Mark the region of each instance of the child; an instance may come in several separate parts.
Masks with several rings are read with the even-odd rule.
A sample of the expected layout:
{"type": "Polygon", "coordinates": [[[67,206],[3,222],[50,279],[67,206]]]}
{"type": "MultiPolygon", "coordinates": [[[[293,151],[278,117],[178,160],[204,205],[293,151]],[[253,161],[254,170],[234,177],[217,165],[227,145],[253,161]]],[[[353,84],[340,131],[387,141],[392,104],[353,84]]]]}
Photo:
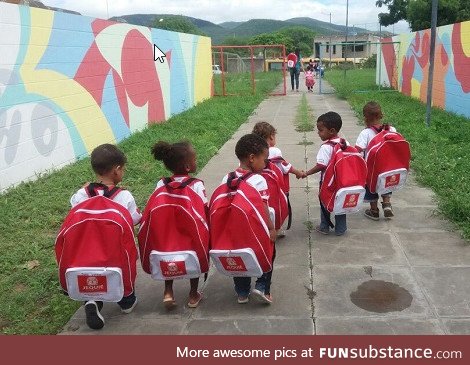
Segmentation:
{"type": "Polygon", "coordinates": [[[305,74],[305,81],[308,91],[309,92],[313,92],[313,87],[315,84],[315,75],[311,66],[307,66],[307,70],[305,74]]]}
{"type": "MultiPolygon", "coordinates": [[[[355,146],[359,152],[364,152],[364,156],[366,156],[369,143],[381,129],[382,125],[381,120],[383,116],[380,105],[376,102],[370,101],[363,108],[364,122],[367,128],[362,130],[357,139],[355,146]]],[[[379,220],[378,194],[370,192],[369,188],[366,185],[366,192],[364,200],[370,202],[370,209],[367,209],[364,214],[368,218],[374,220],[379,220]]],[[[382,196],[383,201],[382,206],[384,212],[384,216],[386,219],[390,219],[394,216],[390,200],[391,196],[391,192],[383,195],[382,196]]],[[[396,132],[396,129],[390,126],[390,131],[396,132]]]]}
{"type": "MultiPolygon", "coordinates": [[[[318,134],[322,141],[324,141],[319,150],[317,156],[317,161],[316,165],[305,173],[304,177],[320,172],[321,172],[320,185],[322,184],[323,174],[331,158],[334,146],[336,143],[340,142],[340,138],[338,134],[342,126],[342,121],[340,115],[335,112],[330,111],[318,117],[317,122],[317,126],[318,134]]],[[[321,207],[321,222],[319,226],[315,227],[315,230],[320,233],[325,235],[329,233],[329,229],[330,213],[323,207],[321,207]]],[[[339,236],[343,235],[347,229],[345,213],[340,215],[335,215],[335,234],[339,236]]]]}
{"type": "MultiPolygon", "coordinates": [[[[259,174],[264,169],[268,155],[268,144],[264,139],[255,134],[247,134],[240,138],[236,145],[235,150],[236,155],[240,162],[239,168],[235,172],[238,177],[242,176],[249,172],[255,173],[245,181],[255,188],[260,194],[265,204],[266,215],[268,216],[268,227],[271,241],[274,243],[276,236],[276,231],[270,217],[268,204],[269,194],[266,180],[259,174]]],[[[272,298],[270,290],[272,271],[265,273],[256,280],[255,287],[251,292],[257,299],[266,303],[272,303],[272,298]]],[[[251,277],[234,277],[235,290],[238,296],[238,304],[244,304],[248,302],[251,288],[251,277]]],[[[228,174],[222,179],[222,184],[226,183],[229,175],[228,174]]],[[[275,249],[274,247],[273,262],[275,257],[275,249]]]]}
{"type": "MultiPolygon", "coordinates": [[[[194,173],[197,168],[196,157],[196,153],[190,142],[185,141],[172,144],[163,141],[159,141],[152,147],[152,153],[155,159],[163,162],[166,168],[173,173],[172,180],[183,182],[190,178],[190,173],[194,173]]],[[[190,278],[190,290],[189,294],[188,307],[192,308],[196,308],[202,299],[202,293],[198,291],[199,278],[190,278]]],[[[176,304],[173,291],[173,280],[165,280],[165,286],[163,300],[164,305],[168,309],[172,309],[176,304]]],[[[207,214],[207,199],[203,182],[199,180],[197,180],[188,186],[199,195],[205,205],[207,214]]],[[[156,190],[164,185],[164,179],[160,179],[156,186],[156,190]]],[[[161,227],[164,229],[171,229],[171,227],[161,227]]]]}
{"type": "MultiPolygon", "coordinates": [[[[252,133],[253,133],[265,139],[268,144],[269,148],[269,159],[280,169],[284,176],[284,182],[285,192],[287,196],[289,192],[289,173],[294,174],[298,180],[304,176],[304,171],[296,169],[289,163],[283,159],[281,150],[276,147],[276,138],[277,130],[270,124],[266,122],[259,122],[255,124],[252,133]]],[[[283,238],[285,235],[285,229],[281,229],[278,236],[283,238]]]]}
{"type": "MultiPolygon", "coordinates": [[[[98,194],[103,195],[105,190],[104,185],[110,190],[121,182],[125,171],[126,157],[115,145],[109,144],[104,144],[95,148],[91,154],[91,164],[96,176],[96,181],[104,186],[96,189],[98,194]]],[[[104,319],[100,312],[103,306],[103,302],[90,300],[85,303],[86,324],[93,329],[101,329],[104,325],[104,319]]],[[[129,212],[135,225],[140,222],[141,216],[136,204],[134,198],[130,192],[126,190],[120,190],[117,194],[112,197],[112,200],[126,208],[129,212]]],[[[137,303],[137,299],[134,292],[129,295],[124,297],[118,303],[123,313],[131,313],[137,303]]],[[[73,207],[89,198],[86,188],[88,185],[78,190],[71,198],[70,202],[73,207]]]]}

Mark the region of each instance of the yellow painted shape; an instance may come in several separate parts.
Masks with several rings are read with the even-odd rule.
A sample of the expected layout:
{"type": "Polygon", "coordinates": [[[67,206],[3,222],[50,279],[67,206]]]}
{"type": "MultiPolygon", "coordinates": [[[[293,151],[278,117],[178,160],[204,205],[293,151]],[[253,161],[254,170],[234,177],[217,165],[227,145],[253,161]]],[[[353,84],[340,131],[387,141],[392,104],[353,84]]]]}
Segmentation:
{"type": "Polygon", "coordinates": [[[211,38],[205,37],[199,37],[199,41],[197,46],[195,58],[195,65],[194,96],[194,103],[196,104],[206,99],[210,98],[211,94],[212,67],[211,56],[211,38]]]}
{"type": "Polygon", "coordinates": [[[20,69],[25,85],[26,92],[39,94],[53,101],[63,109],[69,116],[73,115],[72,120],[89,154],[97,146],[105,142],[116,143],[115,137],[105,116],[92,96],[79,84],[66,76],[51,70],[35,69],[47,48],[49,41],[53,23],[54,12],[30,7],[31,25],[30,40],[25,59],[20,69]],[[93,133],[89,133],[91,121],[93,133]]]}
{"type": "Polygon", "coordinates": [[[415,79],[411,79],[411,96],[416,98],[419,99],[420,97],[420,93],[421,83],[417,80],[415,79]]]}
{"type": "Polygon", "coordinates": [[[461,34],[463,51],[467,57],[470,57],[470,21],[466,21],[461,23],[461,34]]]}

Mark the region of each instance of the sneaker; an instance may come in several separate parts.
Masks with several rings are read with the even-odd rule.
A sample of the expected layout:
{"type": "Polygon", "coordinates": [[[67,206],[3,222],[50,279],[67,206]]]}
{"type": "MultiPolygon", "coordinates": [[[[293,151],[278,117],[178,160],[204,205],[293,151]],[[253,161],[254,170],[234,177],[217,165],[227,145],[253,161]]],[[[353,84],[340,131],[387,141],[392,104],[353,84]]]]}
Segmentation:
{"type": "Polygon", "coordinates": [[[320,226],[317,226],[313,229],[317,232],[324,235],[328,235],[329,233],[329,229],[326,230],[321,228],[320,226]]]}
{"type": "Polygon", "coordinates": [[[278,238],[284,238],[286,235],[286,230],[281,229],[277,235],[278,238]]]}
{"type": "Polygon", "coordinates": [[[382,205],[384,216],[387,219],[389,219],[395,216],[394,215],[392,208],[391,203],[382,203],[382,205]]]}
{"type": "Polygon", "coordinates": [[[86,322],[89,328],[96,330],[101,329],[104,327],[104,319],[100,312],[100,309],[98,305],[95,301],[88,301],[85,305],[86,322]]]}
{"type": "Polygon", "coordinates": [[[237,300],[238,304],[245,304],[249,302],[249,298],[248,296],[244,296],[238,295],[238,296],[237,300]]]}
{"type": "Polygon", "coordinates": [[[256,300],[264,303],[271,304],[272,302],[272,298],[270,294],[267,295],[263,292],[257,289],[253,289],[252,294],[252,295],[256,300]]]}
{"type": "Polygon", "coordinates": [[[375,210],[377,211],[371,209],[367,209],[364,213],[364,215],[368,218],[372,220],[378,221],[380,219],[379,210],[375,210]]]}
{"type": "Polygon", "coordinates": [[[135,299],[132,304],[129,304],[130,306],[126,308],[127,307],[121,307],[121,312],[127,314],[131,313],[135,307],[137,303],[137,299],[135,296],[135,299]]]}

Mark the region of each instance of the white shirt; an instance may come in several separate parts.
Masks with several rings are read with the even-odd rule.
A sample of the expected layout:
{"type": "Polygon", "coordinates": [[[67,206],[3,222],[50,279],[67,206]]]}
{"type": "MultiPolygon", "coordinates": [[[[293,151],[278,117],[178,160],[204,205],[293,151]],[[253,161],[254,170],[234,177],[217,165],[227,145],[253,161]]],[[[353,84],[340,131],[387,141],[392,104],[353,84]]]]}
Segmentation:
{"type": "MultiPolygon", "coordinates": [[[[291,170],[292,169],[292,165],[286,161],[273,161],[274,164],[281,170],[284,175],[288,174],[291,170]]],[[[269,147],[269,155],[268,159],[283,157],[280,149],[276,147],[269,147]]]]}
{"type": "MultiPolygon", "coordinates": [[[[198,180],[190,184],[189,187],[201,197],[202,201],[207,205],[208,201],[206,194],[205,187],[202,181],[198,180]]],[[[181,183],[191,177],[189,176],[183,176],[179,175],[181,176],[172,176],[171,178],[176,181],[181,183]]],[[[155,190],[156,190],[164,185],[164,181],[162,178],[157,184],[155,190]]]]}
{"type": "MultiPolygon", "coordinates": [[[[339,143],[341,139],[340,137],[336,137],[324,142],[321,146],[317,154],[317,156],[316,160],[318,165],[321,165],[325,167],[327,166],[331,158],[334,147],[330,144],[327,142],[339,143]]],[[[349,147],[349,143],[347,140],[346,143],[349,147]]]]}
{"type": "MultiPolygon", "coordinates": [[[[263,201],[267,203],[269,199],[269,195],[268,186],[266,181],[264,177],[259,174],[254,173],[245,181],[256,189],[260,194],[263,201]]],[[[237,177],[242,176],[249,172],[240,168],[235,171],[237,177]]],[[[228,181],[229,174],[226,174],[222,180],[222,184],[224,184],[228,181]]]]}
{"type": "MultiPolygon", "coordinates": [[[[121,205],[128,210],[132,218],[134,226],[140,222],[142,216],[137,206],[134,198],[130,192],[126,190],[121,190],[111,199],[121,205]]],[[[72,208],[89,198],[85,188],[81,188],[71,197],[70,201],[72,208]]],[[[96,189],[99,195],[104,195],[104,190],[100,189],[96,189]]]]}
{"type": "MultiPolygon", "coordinates": [[[[355,145],[363,150],[367,150],[367,148],[370,142],[377,134],[377,132],[373,129],[369,127],[364,129],[360,132],[355,145]]],[[[392,132],[396,132],[396,130],[394,127],[390,126],[390,131],[392,132]]]]}

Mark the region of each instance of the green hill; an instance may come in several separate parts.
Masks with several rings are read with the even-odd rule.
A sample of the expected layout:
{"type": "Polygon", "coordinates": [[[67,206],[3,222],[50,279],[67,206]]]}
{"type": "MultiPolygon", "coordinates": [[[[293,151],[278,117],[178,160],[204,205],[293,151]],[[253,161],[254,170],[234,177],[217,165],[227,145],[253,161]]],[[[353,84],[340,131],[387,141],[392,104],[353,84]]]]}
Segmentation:
{"type": "MultiPolygon", "coordinates": [[[[233,21],[217,24],[197,18],[183,16],[187,19],[202,31],[203,33],[212,38],[212,45],[220,44],[225,39],[229,37],[243,37],[248,38],[260,34],[274,32],[287,27],[300,25],[307,27],[319,34],[344,34],[347,28],[342,25],[338,25],[306,17],[292,18],[284,21],[268,19],[253,19],[243,22],[237,22],[233,21]]],[[[111,20],[150,27],[155,26],[155,21],[159,19],[164,19],[165,17],[174,16],[170,14],[132,14],[109,18],[111,20]]],[[[349,28],[350,32],[362,33],[369,32],[365,29],[356,27],[355,29],[349,28]]]]}

